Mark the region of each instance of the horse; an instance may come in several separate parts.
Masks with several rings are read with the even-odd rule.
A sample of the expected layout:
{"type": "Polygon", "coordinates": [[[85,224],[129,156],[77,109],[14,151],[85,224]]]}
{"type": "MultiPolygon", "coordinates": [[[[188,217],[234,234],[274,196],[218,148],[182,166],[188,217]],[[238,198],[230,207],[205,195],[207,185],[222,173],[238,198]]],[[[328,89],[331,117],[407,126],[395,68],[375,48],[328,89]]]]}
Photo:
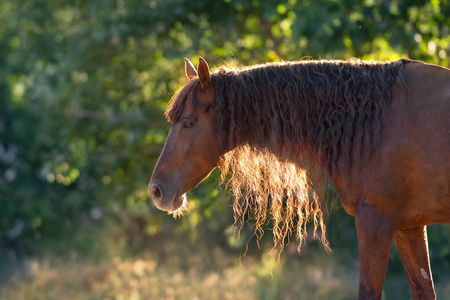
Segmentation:
{"type": "Polygon", "coordinates": [[[413,299],[436,299],[429,259],[426,225],[450,222],[450,69],[407,59],[390,62],[374,62],[355,60],[310,60],[270,63],[248,67],[221,68],[211,73],[207,62],[201,57],[197,68],[186,58],[184,71],[189,80],[171,99],[165,113],[171,127],[149,183],[148,192],[157,208],[180,216],[187,208],[185,193],[196,187],[216,168],[220,168],[234,199],[233,209],[235,220],[243,221],[245,215],[252,216],[256,221],[255,233],[260,234],[262,224],[272,221],[275,243],[283,246],[293,233],[301,242],[307,236],[306,223],[314,223],[314,236],[328,248],[323,217],[324,203],[320,186],[325,181],[334,185],[343,208],[355,218],[359,251],[359,286],[358,299],[381,299],[391,245],[395,243],[405,269],[413,299]]]}

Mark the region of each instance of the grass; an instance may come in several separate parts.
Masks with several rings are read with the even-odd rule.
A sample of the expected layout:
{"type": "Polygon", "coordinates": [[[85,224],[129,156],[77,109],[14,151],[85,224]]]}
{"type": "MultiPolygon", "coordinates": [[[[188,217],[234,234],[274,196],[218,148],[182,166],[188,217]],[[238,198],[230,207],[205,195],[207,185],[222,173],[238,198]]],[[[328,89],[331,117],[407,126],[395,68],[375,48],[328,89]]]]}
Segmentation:
{"type": "MultiPolygon", "coordinates": [[[[335,245],[331,254],[326,253],[316,242],[311,242],[303,248],[301,256],[297,256],[295,243],[286,247],[278,264],[276,254],[267,251],[271,242],[262,245],[262,251],[253,245],[245,256],[240,258],[239,251],[224,245],[210,237],[201,236],[194,239],[182,233],[174,233],[154,236],[146,239],[137,234],[133,242],[139,241],[138,251],[130,251],[130,244],[134,239],[125,239],[126,234],[114,232],[100,235],[115,238],[81,239],[97,245],[91,249],[95,255],[82,254],[69,249],[65,255],[60,251],[56,254],[47,254],[38,258],[16,259],[13,268],[5,268],[9,274],[0,277],[7,280],[0,281],[0,300],[104,299],[117,300],[139,300],[143,299],[168,300],[213,300],[217,299],[232,300],[269,300],[312,299],[335,300],[356,299],[358,284],[358,256],[348,252],[348,248],[339,248],[335,245]]],[[[384,288],[384,299],[410,299],[409,287],[403,270],[391,262],[384,288]]],[[[450,300],[450,276],[436,266],[435,283],[438,299],[450,300]]]]}
{"type": "MultiPolygon", "coordinates": [[[[104,299],[129,300],[152,299],[170,300],[175,299],[229,299],[259,299],[263,300],[284,299],[355,299],[357,294],[357,264],[343,268],[334,259],[332,255],[324,254],[310,254],[303,258],[284,256],[279,264],[276,263],[276,255],[248,256],[237,260],[225,252],[220,247],[216,246],[207,250],[171,257],[163,257],[159,254],[149,252],[141,253],[140,257],[124,259],[117,257],[102,262],[82,261],[55,262],[30,260],[26,262],[26,270],[15,274],[1,289],[0,299],[28,299],[32,300],[73,299],[104,299]]],[[[437,287],[439,291],[438,299],[450,299],[450,283],[440,282],[437,287]]],[[[405,288],[403,279],[391,277],[388,285],[394,285],[391,289],[405,288]]],[[[409,299],[392,292],[385,294],[385,299],[409,299]]]]}
{"type": "Polygon", "coordinates": [[[139,257],[124,259],[117,257],[101,262],[84,261],[52,262],[48,259],[39,261],[31,260],[26,263],[26,271],[16,272],[2,288],[0,299],[49,299],[121,299],[125,300],[156,299],[271,299],[352,299],[356,294],[357,283],[353,275],[343,276],[343,271],[331,262],[331,257],[309,257],[309,259],[282,259],[278,265],[275,254],[266,254],[258,257],[249,255],[239,260],[225,252],[217,245],[211,248],[200,250],[196,253],[180,254],[172,257],[150,252],[142,253],[139,257]]]}

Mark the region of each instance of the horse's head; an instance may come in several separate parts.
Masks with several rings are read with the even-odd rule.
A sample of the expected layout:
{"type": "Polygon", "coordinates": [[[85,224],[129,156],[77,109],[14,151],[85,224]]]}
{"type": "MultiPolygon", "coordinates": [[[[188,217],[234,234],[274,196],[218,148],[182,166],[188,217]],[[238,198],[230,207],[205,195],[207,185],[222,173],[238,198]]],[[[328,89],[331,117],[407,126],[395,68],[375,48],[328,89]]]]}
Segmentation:
{"type": "MultiPolygon", "coordinates": [[[[305,229],[307,221],[313,221],[314,225],[313,233],[328,248],[319,197],[311,188],[311,182],[306,172],[297,161],[279,157],[285,153],[297,153],[294,157],[300,156],[300,141],[292,141],[293,133],[301,132],[301,128],[290,128],[280,129],[276,127],[280,115],[292,116],[290,111],[274,113],[287,104],[286,88],[278,90],[277,84],[266,82],[272,79],[275,71],[272,65],[239,71],[222,69],[211,76],[207,63],[202,58],[196,71],[191,62],[186,59],[186,74],[190,81],[175,94],[165,114],[172,125],[162,152],[149,183],[149,193],[158,208],[171,212],[177,217],[186,207],[185,193],[194,188],[216,167],[220,167],[223,179],[227,179],[227,185],[234,199],[233,208],[235,220],[241,226],[247,216],[255,220],[255,233],[259,238],[269,215],[273,221],[273,232],[275,244],[282,247],[295,230],[300,246],[307,233],[305,229]],[[271,69],[271,75],[260,71],[265,68],[271,69]],[[319,238],[316,233],[319,228],[322,233],[319,238]],[[282,104],[275,102],[282,100],[282,104]],[[282,132],[287,136],[280,136],[282,132]],[[289,149],[282,149],[283,145],[289,149]]],[[[298,91],[291,98],[298,99],[298,91]]],[[[294,127],[293,122],[282,122],[294,127]]],[[[299,105],[293,105],[293,109],[299,109],[299,105]]]]}
{"type": "Polygon", "coordinates": [[[149,182],[148,191],[155,204],[159,209],[172,212],[182,209],[185,205],[185,193],[196,187],[200,182],[206,178],[217,165],[221,154],[220,147],[220,142],[214,132],[213,90],[210,86],[210,73],[208,63],[201,57],[197,72],[190,61],[186,58],[186,75],[190,80],[173,98],[166,112],[166,116],[172,124],[163,149],[149,182]]]}

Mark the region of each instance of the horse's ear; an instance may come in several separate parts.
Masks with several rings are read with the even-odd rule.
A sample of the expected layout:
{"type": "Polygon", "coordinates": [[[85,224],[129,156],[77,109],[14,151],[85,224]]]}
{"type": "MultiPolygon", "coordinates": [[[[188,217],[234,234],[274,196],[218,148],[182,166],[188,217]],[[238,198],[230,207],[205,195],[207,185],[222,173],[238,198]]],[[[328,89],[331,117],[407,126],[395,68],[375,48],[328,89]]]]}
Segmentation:
{"type": "Polygon", "coordinates": [[[201,57],[199,59],[199,65],[197,70],[201,85],[204,90],[206,90],[209,88],[210,82],[210,72],[209,67],[206,61],[206,60],[201,57]]]}
{"type": "Polygon", "coordinates": [[[185,58],[185,72],[187,77],[191,80],[195,77],[198,76],[197,71],[196,71],[194,66],[191,61],[187,58],[185,58]]]}

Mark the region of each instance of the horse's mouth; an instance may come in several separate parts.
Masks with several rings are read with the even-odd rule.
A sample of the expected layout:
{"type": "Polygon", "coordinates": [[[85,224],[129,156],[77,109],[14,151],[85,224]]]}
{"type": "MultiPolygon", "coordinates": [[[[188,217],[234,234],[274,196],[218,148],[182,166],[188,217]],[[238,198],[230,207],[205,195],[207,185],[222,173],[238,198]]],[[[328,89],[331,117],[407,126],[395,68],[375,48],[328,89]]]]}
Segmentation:
{"type": "Polygon", "coordinates": [[[182,216],[184,213],[188,211],[187,200],[186,194],[182,194],[179,192],[177,192],[175,196],[172,204],[172,208],[169,214],[172,214],[174,217],[175,218],[182,216]]]}
{"type": "Polygon", "coordinates": [[[178,209],[178,208],[182,206],[183,202],[183,195],[185,195],[180,193],[182,192],[178,191],[177,191],[173,199],[172,204],[171,210],[174,211],[178,209]]]}

